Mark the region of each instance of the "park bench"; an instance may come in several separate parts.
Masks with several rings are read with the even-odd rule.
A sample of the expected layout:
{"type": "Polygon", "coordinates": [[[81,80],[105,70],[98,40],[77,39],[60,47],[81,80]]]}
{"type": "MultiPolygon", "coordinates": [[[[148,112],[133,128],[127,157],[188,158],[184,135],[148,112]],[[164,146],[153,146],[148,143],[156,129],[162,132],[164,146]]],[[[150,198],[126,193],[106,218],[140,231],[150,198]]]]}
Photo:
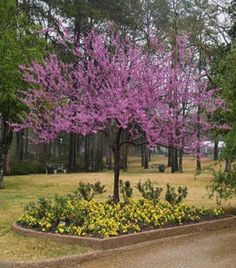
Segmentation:
{"type": "Polygon", "coordinates": [[[63,165],[47,165],[46,168],[46,174],[55,174],[62,173],[66,174],[67,170],[66,169],[63,165]]]}
{"type": "Polygon", "coordinates": [[[166,167],[165,164],[155,164],[157,165],[152,165],[151,168],[158,169],[160,173],[161,171],[161,173],[165,172],[166,167]]]}

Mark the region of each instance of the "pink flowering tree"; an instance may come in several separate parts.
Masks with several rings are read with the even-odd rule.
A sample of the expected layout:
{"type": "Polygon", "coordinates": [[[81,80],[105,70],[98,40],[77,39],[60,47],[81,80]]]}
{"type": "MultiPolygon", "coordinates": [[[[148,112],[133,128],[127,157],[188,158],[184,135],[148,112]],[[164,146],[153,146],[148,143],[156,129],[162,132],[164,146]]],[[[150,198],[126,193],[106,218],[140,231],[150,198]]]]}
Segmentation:
{"type": "Polygon", "coordinates": [[[176,148],[187,152],[194,151],[200,140],[197,136],[197,129],[201,128],[205,134],[211,127],[207,124],[203,114],[209,108],[213,111],[222,105],[219,101],[214,102],[213,96],[216,92],[207,90],[207,84],[198,72],[196,66],[185,63],[187,58],[190,54],[186,53],[184,45],[179,46],[178,52],[180,59],[178,64],[173,65],[173,52],[167,50],[164,46],[155,44],[155,53],[147,53],[141,48],[133,44],[128,40],[121,39],[117,33],[101,34],[93,32],[82,38],[79,45],[73,51],[73,63],[64,63],[55,55],[51,55],[41,64],[34,62],[29,67],[21,66],[25,81],[29,82],[30,88],[21,100],[29,109],[29,113],[25,114],[22,124],[14,125],[15,130],[26,128],[32,129],[42,143],[54,140],[60,132],[77,133],[84,135],[94,134],[101,131],[105,134],[112,149],[114,158],[114,201],[119,202],[120,149],[125,143],[137,145],[141,137],[152,147],[159,145],[176,148]],[[121,140],[122,132],[126,132],[126,140],[121,140]],[[201,105],[201,114],[197,108],[201,105]]]}

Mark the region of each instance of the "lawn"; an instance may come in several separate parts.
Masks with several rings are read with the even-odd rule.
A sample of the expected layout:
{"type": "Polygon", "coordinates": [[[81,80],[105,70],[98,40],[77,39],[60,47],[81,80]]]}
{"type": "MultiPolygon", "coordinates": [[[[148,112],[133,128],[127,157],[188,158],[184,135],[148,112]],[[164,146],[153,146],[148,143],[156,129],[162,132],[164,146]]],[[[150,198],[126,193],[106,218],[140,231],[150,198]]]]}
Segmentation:
{"type": "MultiPolygon", "coordinates": [[[[31,260],[82,253],[90,250],[79,246],[69,245],[59,242],[52,242],[40,239],[30,238],[14,233],[11,229],[11,225],[19,216],[22,212],[25,205],[41,196],[50,197],[57,193],[62,194],[74,191],[77,185],[80,180],[93,182],[99,180],[106,185],[107,191],[104,195],[97,197],[101,200],[105,200],[107,196],[112,194],[113,172],[110,171],[95,173],[87,173],[48,175],[9,176],[5,178],[5,189],[0,191],[1,216],[0,219],[0,259],[31,260]]],[[[195,205],[199,207],[212,207],[216,206],[215,201],[207,199],[207,194],[206,187],[211,179],[211,175],[207,169],[203,170],[202,174],[195,178],[195,160],[192,158],[186,158],[184,161],[184,173],[171,174],[169,170],[164,173],[158,173],[154,167],[152,167],[148,170],[143,170],[139,164],[139,160],[135,158],[131,158],[129,164],[129,170],[125,173],[121,172],[121,179],[130,181],[134,185],[140,180],[144,180],[149,179],[165,188],[167,182],[174,186],[180,185],[189,187],[189,194],[186,203],[195,205]]],[[[160,157],[151,161],[150,166],[155,166],[158,163],[165,163],[167,160],[160,157]]],[[[206,167],[212,163],[209,159],[204,159],[202,167],[206,167]]],[[[232,206],[236,206],[236,199],[230,202],[232,206]]],[[[133,195],[138,196],[136,188],[133,195]]],[[[229,208],[229,203],[225,205],[229,208]]]]}

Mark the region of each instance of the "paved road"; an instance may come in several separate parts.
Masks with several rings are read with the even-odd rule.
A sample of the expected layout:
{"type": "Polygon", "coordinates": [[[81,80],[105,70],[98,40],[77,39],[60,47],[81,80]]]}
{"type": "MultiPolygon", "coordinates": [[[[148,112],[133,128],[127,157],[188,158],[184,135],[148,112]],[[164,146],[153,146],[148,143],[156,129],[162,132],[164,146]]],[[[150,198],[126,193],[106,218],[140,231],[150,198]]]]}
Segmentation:
{"type": "Polygon", "coordinates": [[[229,228],[216,231],[212,231],[207,233],[196,234],[189,236],[168,239],[149,243],[144,246],[134,249],[112,257],[98,259],[85,263],[80,266],[82,268],[236,268],[236,228],[229,228]]]}

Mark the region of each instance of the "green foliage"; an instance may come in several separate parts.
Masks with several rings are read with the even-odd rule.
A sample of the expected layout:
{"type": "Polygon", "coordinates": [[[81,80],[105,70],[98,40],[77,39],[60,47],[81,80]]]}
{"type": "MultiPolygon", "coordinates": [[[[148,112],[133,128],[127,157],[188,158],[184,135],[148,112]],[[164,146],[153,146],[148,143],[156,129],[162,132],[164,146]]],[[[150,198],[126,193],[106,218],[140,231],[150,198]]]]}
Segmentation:
{"type": "Polygon", "coordinates": [[[25,13],[23,11],[20,14],[15,0],[10,0],[8,1],[1,1],[0,10],[0,112],[2,115],[4,120],[15,120],[19,119],[19,113],[24,107],[18,100],[19,95],[18,90],[24,88],[24,84],[19,69],[19,64],[26,64],[35,59],[39,59],[43,56],[44,41],[38,36],[37,32],[39,29],[34,25],[30,24],[25,13]]]}
{"type": "Polygon", "coordinates": [[[231,172],[224,172],[223,170],[215,171],[213,169],[213,178],[211,182],[207,187],[209,195],[210,199],[211,198],[215,197],[216,199],[217,204],[220,205],[224,202],[235,197],[236,197],[236,166],[234,166],[231,172]]]}
{"type": "Polygon", "coordinates": [[[14,175],[23,175],[32,174],[45,173],[45,165],[42,163],[36,160],[32,160],[28,161],[18,161],[14,162],[12,167],[11,174],[14,175]]]}
{"type": "Polygon", "coordinates": [[[94,186],[94,190],[96,194],[104,194],[102,193],[106,192],[105,187],[105,185],[102,185],[100,181],[96,181],[98,182],[95,182],[94,186]]]}
{"type": "Polygon", "coordinates": [[[106,192],[105,187],[105,185],[102,185],[100,181],[98,181],[94,184],[89,183],[85,183],[81,181],[80,182],[78,187],[74,193],[77,197],[85,200],[90,201],[93,199],[95,195],[102,194],[105,192],[106,192]]]}
{"type": "Polygon", "coordinates": [[[96,200],[89,201],[77,199],[70,195],[65,196],[55,196],[53,200],[48,200],[41,198],[37,203],[29,205],[22,216],[18,220],[18,224],[45,232],[52,232],[64,234],[69,234],[83,236],[95,236],[104,237],[115,236],[123,234],[139,232],[146,229],[155,228],[160,228],[169,224],[180,225],[190,222],[196,222],[200,221],[202,217],[207,218],[218,217],[223,215],[223,211],[219,209],[199,209],[183,205],[172,206],[166,203],[155,203],[151,200],[143,199],[136,200],[130,199],[129,203],[110,204],[94,201],[96,200]]]}
{"type": "MultiPolygon", "coordinates": [[[[217,65],[215,69],[216,82],[218,86],[222,88],[222,94],[226,101],[228,110],[225,116],[226,123],[232,128],[228,132],[225,139],[226,143],[226,147],[223,151],[222,158],[229,160],[236,160],[236,144],[235,140],[236,134],[236,42],[230,46],[225,47],[219,52],[220,56],[218,60],[216,61],[217,65]]],[[[222,117],[218,119],[222,121],[222,117]]]]}
{"type": "Polygon", "coordinates": [[[148,180],[143,183],[140,182],[142,181],[139,181],[136,187],[141,193],[143,197],[143,198],[151,200],[155,203],[157,203],[159,202],[161,193],[163,189],[160,187],[154,187],[153,183],[148,179],[148,180]]]}
{"type": "Polygon", "coordinates": [[[178,204],[182,202],[187,196],[188,192],[187,187],[183,187],[179,186],[177,191],[174,189],[176,188],[169,185],[171,184],[167,183],[167,190],[165,196],[165,200],[171,204],[173,206],[178,204]]]}
{"type": "Polygon", "coordinates": [[[132,197],[133,191],[133,189],[131,185],[130,181],[128,181],[128,180],[124,182],[121,179],[120,182],[120,191],[122,195],[125,202],[129,202],[127,201],[132,197]]]}

